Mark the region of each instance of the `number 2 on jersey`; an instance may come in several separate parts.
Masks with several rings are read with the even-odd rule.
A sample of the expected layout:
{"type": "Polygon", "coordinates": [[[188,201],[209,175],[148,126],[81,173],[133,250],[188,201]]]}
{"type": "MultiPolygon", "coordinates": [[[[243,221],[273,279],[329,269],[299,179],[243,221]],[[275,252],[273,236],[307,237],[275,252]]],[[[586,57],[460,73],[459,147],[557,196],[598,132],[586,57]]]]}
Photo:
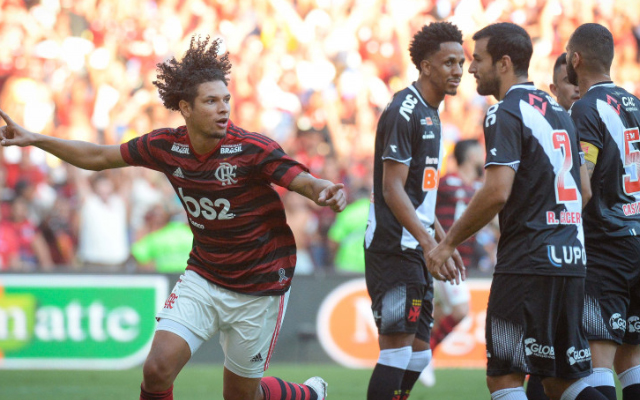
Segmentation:
{"type": "Polygon", "coordinates": [[[639,129],[636,127],[624,131],[623,135],[624,141],[624,167],[626,168],[630,167],[635,168],[635,174],[623,174],[623,187],[625,194],[632,195],[640,192],[640,151],[632,144],[636,143],[640,143],[640,134],[639,129]]]}
{"type": "Polygon", "coordinates": [[[564,160],[562,165],[555,178],[555,186],[556,202],[560,204],[570,202],[577,201],[577,187],[569,188],[565,187],[565,178],[567,173],[571,170],[573,163],[571,144],[567,132],[563,130],[552,131],[553,146],[554,150],[561,151],[564,156],[564,160]]]}

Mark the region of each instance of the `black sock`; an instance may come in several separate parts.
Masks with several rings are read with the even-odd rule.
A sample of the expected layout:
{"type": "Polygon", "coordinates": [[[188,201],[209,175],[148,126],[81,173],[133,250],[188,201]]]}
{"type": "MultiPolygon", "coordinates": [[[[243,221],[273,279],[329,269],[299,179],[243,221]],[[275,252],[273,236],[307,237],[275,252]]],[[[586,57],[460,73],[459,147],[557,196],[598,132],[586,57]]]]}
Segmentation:
{"type": "Polygon", "coordinates": [[[617,399],[616,395],[616,391],[615,387],[611,386],[596,386],[598,387],[593,387],[601,393],[609,400],[615,400],[617,399]]]}
{"type": "Polygon", "coordinates": [[[416,382],[420,378],[421,372],[406,370],[403,377],[401,385],[402,395],[401,400],[405,400],[408,398],[411,391],[416,382]]]}
{"type": "Polygon", "coordinates": [[[629,400],[640,399],[640,383],[638,384],[629,385],[622,390],[623,394],[623,400],[629,400]]]}
{"type": "Polygon", "coordinates": [[[613,397],[611,398],[601,392],[600,389],[601,388],[611,387],[607,386],[593,387],[589,386],[579,393],[575,400],[616,400],[615,393],[615,388],[613,388],[613,397]]]}
{"type": "Polygon", "coordinates": [[[544,392],[544,387],[543,387],[541,378],[538,376],[530,375],[528,381],[526,389],[526,393],[528,400],[549,400],[549,399],[544,392]]]}
{"type": "Polygon", "coordinates": [[[380,364],[376,364],[369,382],[367,396],[367,400],[389,400],[394,398],[394,396],[399,396],[402,394],[401,387],[405,370],[380,364]]]}

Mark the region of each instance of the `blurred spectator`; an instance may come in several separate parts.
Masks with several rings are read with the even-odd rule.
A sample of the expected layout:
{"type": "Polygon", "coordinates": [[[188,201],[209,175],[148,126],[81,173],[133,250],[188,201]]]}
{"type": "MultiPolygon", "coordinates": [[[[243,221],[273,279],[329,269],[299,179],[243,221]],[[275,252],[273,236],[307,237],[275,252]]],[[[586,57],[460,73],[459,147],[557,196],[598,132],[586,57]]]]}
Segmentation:
{"type": "MultiPolygon", "coordinates": [[[[551,81],[552,62],[561,54],[572,31],[583,22],[600,22],[612,31],[617,49],[611,77],[635,95],[640,95],[640,1],[555,0],[346,0],[338,1],[316,0],[211,0],[131,1],[63,0],[41,1],[0,0],[0,106],[22,125],[56,137],[106,143],[119,143],[159,127],[180,125],[180,116],[163,108],[153,84],[156,63],[183,52],[191,35],[198,33],[224,38],[226,49],[231,52],[235,72],[229,87],[232,94],[232,119],[242,126],[273,136],[293,156],[308,164],[314,174],[336,173],[345,178],[347,190],[354,192],[369,175],[377,119],[394,92],[417,75],[405,51],[414,32],[427,22],[448,19],[464,29],[466,49],[469,53],[470,35],[487,24],[506,20],[521,25],[531,34],[535,47],[529,76],[539,87],[551,81]]],[[[50,171],[62,168],[56,158],[15,148],[0,157],[0,196],[10,202],[18,180],[30,182],[29,216],[44,223],[58,195],[71,198],[47,178],[50,171]]],[[[473,78],[465,72],[457,96],[447,98],[440,110],[447,148],[464,139],[482,139],[482,120],[489,100],[477,95],[473,78]]],[[[131,213],[125,227],[133,241],[147,233],[142,216],[167,193],[152,175],[136,170],[131,175],[131,195],[122,198],[131,213]]],[[[317,222],[306,250],[319,268],[331,263],[326,235],[334,216],[320,214],[308,203],[302,215],[312,213],[317,222]]],[[[65,190],[74,193],[73,181],[65,190]]],[[[71,203],[74,214],[80,210],[71,203]]]]}
{"type": "Polygon", "coordinates": [[[78,234],[78,258],[83,270],[88,271],[102,270],[114,272],[123,270],[130,253],[127,231],[127,205],[122,195],[117,192],[113,177],[106,172],[94,173],[89,179],[89,183],[80,173],[76,174],[81,196],[81,201],[78,234]]]}
{"type": "Polygon", "coordinates": [[[53,265],[46,243],[41,233],[33,223],[27,218],[29,201],[22,197],[16,197],[11,204],[11,212],[9,217],[0,221],[0,231],[2,238],[0,248],[0,261],[3,269],[20,271],[51,270],[53,265]]]}
{"type": "Polygon", "coordinates": [[[148,233],[132,244],[131,253],[139,265],[139,270],[155,271],[165,273],[183,273],[187,264],[187,260],[193,244],[193,235],[190,228],[184,219],[184,215],[181,211],[171,210],[163,204],[156,204],[146,214],[145,218],[150,229],[148,233]]]}
{"type": "Polygon", "coordinates": [[[335,250],[334,265],[337,272],[347,272],[365,273],[364,252],[364,239],[369,211],[370,205],[370,200],[369,196],[371,192],[366,188],[360,188],[354,192],[354,200],[338,215],[328,231],[328,236],[335,250]]]}

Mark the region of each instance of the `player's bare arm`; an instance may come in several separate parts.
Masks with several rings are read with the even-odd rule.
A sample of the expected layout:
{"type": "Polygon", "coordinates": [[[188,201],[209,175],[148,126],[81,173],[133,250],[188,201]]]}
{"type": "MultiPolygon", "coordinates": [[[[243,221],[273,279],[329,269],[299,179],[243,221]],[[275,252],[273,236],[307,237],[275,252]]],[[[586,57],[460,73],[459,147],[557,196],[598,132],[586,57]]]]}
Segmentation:
{"type": "Polygon", "coordinates": [[[28,131],[24,128],[13,121],[4,111],[0,110],[0,117],[5,121],[6,125],[0,128],[0,144],[5,147],[14,145],[22,147],[29,146],[35,146],[54,155],[62,160],[80,168],[97,171],[112,168],[123,167],[127,165],[120,154],[120,145],[99,145],[87,142],[71,140],[60,139],[28,131]]]}
{"type": "Polygon", "coordinates": [[[431,274],[447,280],[454,279],[456,271],[449,268],[445,262],[451,255],[457,246],[491,221],[494,217],[505,205],[510,195],[516,171],[508,166],[493,165],[486,168],[486,177],[484,186],[474,195],[469,205],[459,219],[455,222],[443,241],[427,255],[426,260],[428,269],[431,274]]]}
{"type": "Polygon", "coordinates": [[[345,185],[341,183],[335,184],[327,180],[316,178],[307,172],[303,172],[296,176],[289,186],[289,189],[298,193],[310,199],[320,206],[327,206],[336,212],[341,212],[346,206],[346,195],[343,189],[345,185]]]}
{"type": "Polygon", "coordinates": [[[592,197],[591,185],[590,181],[595,165],[589,161],[586,161],[580,168],[581,187],[582,203],[582,207],[583,209],[592,197]]]}

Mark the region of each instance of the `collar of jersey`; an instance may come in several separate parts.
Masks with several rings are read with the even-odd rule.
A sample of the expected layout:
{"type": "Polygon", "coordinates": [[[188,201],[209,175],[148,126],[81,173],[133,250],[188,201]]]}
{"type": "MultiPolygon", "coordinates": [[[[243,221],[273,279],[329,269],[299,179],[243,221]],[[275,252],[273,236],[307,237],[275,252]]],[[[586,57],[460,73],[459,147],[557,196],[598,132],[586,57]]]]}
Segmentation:
{"type": "Polygon", "coordinates": [[[415,86],[415,82],[413,82],[409,87],[409,89],[413,91],[417,95],[418,99],[422,102],[422,104],[429,108],[434,109],[438,110],[437,109],[429,105],[423,98],[421,94],[417,88],[415,86]]]}
{"type": "Polygon", "coordinates": [[[615,84],[612,82],[614,81],[605,81],[594,84],[586,91],[589,91],[594,88],[599,87],[615,87],[615,84]]]}
{"type": "Polygon", "coordinates": [[[517,89],[536,90],[536,88],[533,83],[534,82],[524,82],[526,83],[518,84],[514,85],[510,87],[510,88],[505,95],[512,91],[513,90],[517,89]]]}

